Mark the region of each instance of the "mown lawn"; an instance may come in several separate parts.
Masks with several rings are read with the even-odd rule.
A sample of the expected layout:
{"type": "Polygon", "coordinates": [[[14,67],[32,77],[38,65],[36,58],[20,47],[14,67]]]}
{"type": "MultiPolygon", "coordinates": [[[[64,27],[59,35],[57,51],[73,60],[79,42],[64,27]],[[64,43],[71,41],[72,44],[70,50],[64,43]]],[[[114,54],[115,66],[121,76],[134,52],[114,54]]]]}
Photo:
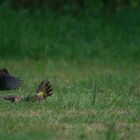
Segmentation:
{"type": "Polygon", "coordinates": [[[138,140],[140,136],[140,116],[139,118],[140,110],[140,66],[136,64],[108,64],[100,63],[97,61],[88,60],[76,62],[43,60],[36,61],[32,60],[1,60],[1,67],[7,67],[11,73],[20,77],[24,80],[24,86],[20,89],[16,91],[0,91],[1,96],[10,94],[19,95],[27,95],[34,94],[36,87],[43,78],[48,77],[53,87],[53,96],[42,102],[12,104],[8,102],[0,102],[0,139],[3,140],[7,139],[10,140],[23,140],[21,139],[40,140],[48,139],[55,140],[65,140],[63,139],[72,140],[83,140],[81,139],[90,140],[125,140],[123,139],[132,140],[138,140]]]}

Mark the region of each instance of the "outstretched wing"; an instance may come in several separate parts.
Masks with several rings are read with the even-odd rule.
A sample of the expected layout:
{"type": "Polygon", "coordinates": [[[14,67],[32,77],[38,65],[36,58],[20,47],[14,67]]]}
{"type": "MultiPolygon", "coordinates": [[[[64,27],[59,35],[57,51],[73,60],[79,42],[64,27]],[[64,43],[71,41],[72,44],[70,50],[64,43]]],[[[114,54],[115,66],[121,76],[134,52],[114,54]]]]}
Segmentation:
{"type": "Polygon", "coordinates": [[[36,93],[40,92],[44,83],[44,81],[42,81],[38,86],[36,90],[36,93]]]}
{"type": "Polygon", "coordinates": [[[15,77],[5,73],[1,73],[0,76],[0,90],[9,90],[18,89],[21,85],[22,87],[23,81],[15,77]]]}
{"type": "Polygon", "coordinates": [[[49,81],[47,80],[45,80],[41,82],[38,86],[37,91],[36,89],[36,94],[34,95],[30,95],[23,98],[22,97],[22,101],[40,101],[47,98],[47,97],[52,95],[52,90],[53,90],[51,85],[49,81]]]}
{"type": "Polygon", "coordinates": [[[0,100],[6,100],[11,102],[14,103],[22,101],[24,101],[24,98],[26,97],[20,96],[0,96],[0,100]]]}
{"type": "Polygon", "coordinates": [[[14,102],[18,102],[25,101],[23,102],[32,101],[40,101],[47,98],[47,97],[52,95],[52,88],[50,82],[47,80],[45,80],[41,82],[38,87],[36,91],[37,93],[35,95],[23,96],[0,96],[0,100],[5,100],[10,101],[16,103],[14,102]]]}
{"type": "Polygon", "coordinates": [[[45,80],[41,82],[38,87],[36,91],[38,97],[39,95],[41,97],[42,95],[44,99],[45,98],[51,95],[52,95],[52,87],[49,81],[47,80],[45,80]]]}

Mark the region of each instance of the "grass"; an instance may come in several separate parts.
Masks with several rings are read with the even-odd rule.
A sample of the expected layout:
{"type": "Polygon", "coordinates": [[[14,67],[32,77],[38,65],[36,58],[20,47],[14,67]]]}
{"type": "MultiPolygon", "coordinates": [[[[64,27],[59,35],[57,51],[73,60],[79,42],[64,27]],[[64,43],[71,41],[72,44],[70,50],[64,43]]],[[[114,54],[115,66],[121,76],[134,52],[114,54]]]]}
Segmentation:
{"type": "Polygon", "coordinates": [[[140,121],[139,117],[140,109],[139,110],[140,102],[140,94],[139,96],[140,88],[140,76],[139,65],[119,65],[110,65],[99,63],[96,61],[75,62],[58,60],[57,63],[50,60],[41,60],[37,61],[29,59],[21,60],[18,61],[14,60],[1,59],[1,67],[8,67],[12,74],[19,76],[24,80],[24,87],[23,87],[17,91],[0,92],[0,94],[4,94],[27,95],[35,93],[35,88],[43,78],[48,77],[54,89],[54,94],[48,100],[38,103],[29,103],[13,104],[6,102],[0,102],[0,134],[1,140],[6,139],[10,140],[23,139],[31,140],[42,139],[54,139],[61,140],[66,139],[70,140],[75,139],[79,140],[86,139],[90,140],[94,138],[96,140],[100,139],[107,140],[120,140],[124,139],[133,140],[138,140],[140,136],[139,132],[140,130],[140,121]]]}
{"type": "Polygon", "coordinates": [[[140,136],[140,107],[140,67],[139,63],[140,57],[140,43],[139,38],[140,32],[139,19],[140,9],[136,8],[132,10],[121,10],[111,17],[104,16],[97,12],[91,15],[87,10],[76,16],[64,15],[56,15],[47,10],[30,13],[26,10],[18,12],[10,10],[4,7],[0,7],[0,68],[7,67],[12,74],[16,75],[24,80],[24,86],[20,89],[16,91],[0,91],[0,95],[27,95],[34,94],[36,87],[42,79],[48,77],[54,89],[54,94],[45,101],[38,103],[29,103],[13,104],[6,102],[0,102],[0,140],[17,140],[21,139],[38,140],[50,139],[53,140],[74,140],[72,139],[81,140],[102,140],[138,140],[140,136]]]}
{"type": "Polygon", "coordinates": [[[140,31],[139,24],[140,20],[139,18],[140,8],[129,10],[121,11],[111,17],[106,17],[100,14],[90,14],[86,11],[76,16],[64,15],[57,15],[53,14],[49,11],[37,11],[34,13],[30,13],[27,11],[19,11],[21,12],[14,11],[0,7],[0,32],[1,30],[0,39],[0,58],[11,58],[20,59],[24,58],[43,59],[62,59],[73,60],[77,59],[81,60],[86,59],[102,59],[107,62],[111,59],[118,61],[122,61],[139,62],[140,56],[140,44],[139,37],[140,31]]]}

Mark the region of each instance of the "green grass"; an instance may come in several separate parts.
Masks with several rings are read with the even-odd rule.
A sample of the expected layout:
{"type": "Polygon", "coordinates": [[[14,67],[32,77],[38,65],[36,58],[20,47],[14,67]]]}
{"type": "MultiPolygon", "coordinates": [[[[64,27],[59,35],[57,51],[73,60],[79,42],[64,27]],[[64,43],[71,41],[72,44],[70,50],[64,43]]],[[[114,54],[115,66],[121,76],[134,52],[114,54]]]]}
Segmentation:
{"type": "Polygon", "coordinates": [[[24,58],[43,59],[63,59],[72,60],[79,59],[77,60],[86,59],[102,59],[107,62],[112,59],[118,61],[122,61],[139,62],[140,56],[140,43],[139,39],[140,29],[139,23],[140,23],[139,13],[140,13],[139,7],[135,9],[129,10],[121,11],[115,14],[110,17],[106,17],[100,14],[102,13],[95,14],[91,14],[86,11],[76,16],[66,15],[56,15],[47,10],[41,11],[37,11],[34,13],[30,13],[27,11],[14,11],[0,7],[0,58],[16,58],[20,59],[24,58]]]}
{"type": "Polygon", "coordinates": [[[56,15],[47,10],[30,13],[25,10],[19,12],[0,7],[0,68],[7,67],[12,74],[16,75],[24,80],[24,86],[20,89],[16,91],[0,91],[0,95],[27,95],[34,94],[36,87],[44,78],[48,77],[53,87],[54,94],[45,101],[38,103],[25,103],[13,104],[6,102],[0,102],[0,140],[15,140],[24,139],[35,140],[37,139],[42,140],[47,139],[56,140],[83,140],[81,139],[90,140],[138,140],[140,136],[140,106],[140,67],[139,63],[140,57],[140,20],[139,16],[140,12],[139,7],[132,10],[121,10],[111,17],[104,16],[99,13],[90,14],[86,10],[76,16],[60,14],[56,15]]]}
{"type": "Polygon", "coordinates": [[[7,67],[11,72],[11,73],[20,77],[24,80],[24,85],[20,90],[16,91],[0,92],[1,95],[6,95],[10,94],[19,95],[27,95],[35,93],[35,89],[38,84],[43,78],[48,77],[53,87],[53,96],[49,97],[48,100],[38,103],[22,103],[13,104],[6,102],[0,102],[0,136],[1,140],[6,140],[4,139],[13,140],[23,139],[38,140],[50,139],[65,140],[63,139],[71,140],[75,139],[80,140],[84,139],[89,140],[95,139],[96,140],[125,140],[123,139],[132,140],[138,140],[140,136],[139,132],[140,130],[140,116],[139,118],[140,110],[140,76],[139,65],[125,65],[121,64],[115,65],[110,65],[93,61],[74,62],[70,61],[62,61],[41,60],[37,61],[28,59],[16,61],[17,60],[9,60],[1,59],[1,67],[7,67]]]}

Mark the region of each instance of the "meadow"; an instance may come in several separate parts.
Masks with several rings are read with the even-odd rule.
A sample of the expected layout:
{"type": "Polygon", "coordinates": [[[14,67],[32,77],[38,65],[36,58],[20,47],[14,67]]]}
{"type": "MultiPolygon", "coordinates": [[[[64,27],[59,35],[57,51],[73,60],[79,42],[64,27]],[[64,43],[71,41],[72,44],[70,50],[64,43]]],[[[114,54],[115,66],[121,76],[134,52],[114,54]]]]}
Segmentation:
{"type": "Polygon", "coordinates": [[[77,63],[57,61],[57,63],[50,61],[34,61],[30,60],[18,61],[3,61],[1,65],[4,66],[8,65],[9,70],[19,76],[24,80],[24,86],[17,91],[0,92],[4,95],[26,95],[35,94],[36,87],[44,77],[48,77],[53,87],[53,95],[43,102],[31,103],[20,103],[14,104],[4,101],[0,103],[0,135],[1,139],[10,139],[8,140],[17,139],[65,139],[100,139],[107,140],[122,139],[137,140],[139,139],[140,123],[139,115],[140,111],[139,106],[140,106],[139,95],[140,89],[139,85],[140,81],[140,74],[139,69],[136,65],[132,68],[127,66],[110,66],[93,63],[77,63]]]}
{"type": "Polygon", "coordinates": [[[56,140],[94,140],[138,140],[140,136],[140,76],[140,43],[139,39],[140,35],[139,18],[137,17],[140,9],[136,9],[132,12],[117,13],[113,18],[94,15],[91,17],[85,13],[76,17],[64,15],[59,16],[53,15],[43,14],[38,11],[37,13],[30,15],[26,10],[18,13],[14,11],[4,10],[1,9],[0,26],[0,68],[6,67],[12,74],[22,78],[25,84],[19,90],[13,91],[0,91],[0,95],[27,95],[34,94],[38,84],[46,77],[50,80],[53,88],[53,95],[46,100],[34,103],[19,103],[13,104],[9,102],[1,101],[0,104],[0,140],[17,140],[21,139],[38,140],[42,140],[47,139],[56,140]]]}

